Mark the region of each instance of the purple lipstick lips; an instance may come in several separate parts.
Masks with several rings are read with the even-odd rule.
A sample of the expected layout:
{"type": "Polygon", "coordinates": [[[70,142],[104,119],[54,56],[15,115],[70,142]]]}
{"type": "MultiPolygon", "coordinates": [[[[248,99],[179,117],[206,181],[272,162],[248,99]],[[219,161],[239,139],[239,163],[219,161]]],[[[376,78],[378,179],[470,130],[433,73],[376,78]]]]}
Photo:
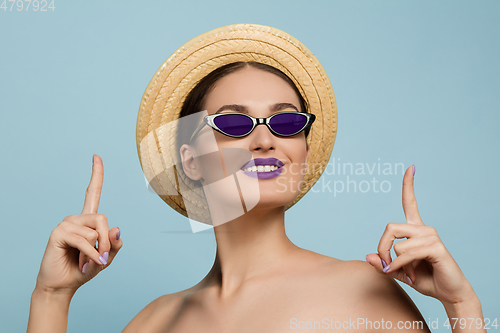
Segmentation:
{"type": "Polygon", "coordinates": [[[245,174],[253,178],[264,179],[268,179],[276,177],[282,172],[282,167],[285,165],[281,161],[275,158],[256,158],[244,164],[241,168],[245,174]],[[261,171],[255,170],[256,168],[259,169],[259,165],[261,170],[265,166],[269,166],[272,168],[276,168],[275,170],[261,171]],[[253,170],[243,170],[249,168],[253,170]]]}

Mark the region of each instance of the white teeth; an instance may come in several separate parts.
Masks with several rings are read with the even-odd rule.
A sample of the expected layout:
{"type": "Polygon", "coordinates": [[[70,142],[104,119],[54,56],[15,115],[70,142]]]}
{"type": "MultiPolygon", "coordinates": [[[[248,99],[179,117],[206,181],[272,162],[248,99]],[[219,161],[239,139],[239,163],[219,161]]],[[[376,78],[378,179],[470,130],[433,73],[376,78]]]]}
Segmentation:
{"type": "Polygon", "coordinates": [[[243,169],[244,171],[251,172],[269,172],[278,169],[278,167],[274,165],[260,165],[258,166],[254,166],[243,169]]]}

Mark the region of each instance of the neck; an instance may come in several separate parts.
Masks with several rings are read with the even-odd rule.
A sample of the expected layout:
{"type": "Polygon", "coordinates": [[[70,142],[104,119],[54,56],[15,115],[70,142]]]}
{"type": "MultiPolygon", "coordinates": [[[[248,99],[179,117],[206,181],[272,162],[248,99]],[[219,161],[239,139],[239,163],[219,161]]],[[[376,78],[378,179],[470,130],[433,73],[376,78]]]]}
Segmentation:
{"type": "Polygon", "coordinates": [[[228,296],[232,294],[249,279],[255,278],[263,274],[269,274],[287,260],[292,252],[298,249],[286,236],[284,224],[284,207],[263,209],[254,209],[240,217],[227,223],[215,227],[214,231],[217,244],[217,253],[213,268],[209,274],[210,280],[220,287],[220,297],[228,296]]]}

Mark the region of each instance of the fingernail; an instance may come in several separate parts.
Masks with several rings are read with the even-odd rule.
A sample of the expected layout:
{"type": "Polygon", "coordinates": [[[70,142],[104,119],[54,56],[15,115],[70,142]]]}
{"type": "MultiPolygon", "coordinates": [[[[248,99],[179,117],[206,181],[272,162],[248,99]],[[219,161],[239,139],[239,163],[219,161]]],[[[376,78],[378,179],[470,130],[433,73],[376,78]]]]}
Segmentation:
{"type": "Polygon", "coordinates": [[[106,252],[102,255],[104,256],[99,256],[99,261],[104,265],[108,264],[107,263],[107,252],[106,252]],[[105,256],[106,258],[106,259],[104,258],[105,256]]]}
{"type": "Polygon", "coordinates": [[[408,284],[412,285],[412,282],[410,278],[408,278],[410,277],[406,275],[406,280],[408,283],[408,284]]]}
{"type": "Polygon", "coordinates": [[[94,164],[94,160],[95,154],[93,154],[92,159],[92,164],[94,164]]]}
{"type": "Polygon", "coordinates": [[[103,257],[107,264],[107,262],[109,256],[109,252],[105,252],[102,257],[103,257]]]}
{"type": "Polygon", "coordinates": [[[383,270],[384,274],[385,273],[390,269],[390,264],[386,266],[385,267],[383,270]]]}
{"type": "Polygon", "coordinates": [[[87,262],[83,265],[82,269],[82,273],[85,274],[87,272],[88,268],[88,262],[87,262]]]}
{"type": "Polygon", "coordinates": [[[119,240],[121,233],[121,231],[118,227],[118,231],[116,236],[116,240],[119,240]]]}
{"type": "Polygon", "coordinates": [[[388,264],[384,261],[386,260],[381,259],[381,261],[384,269],[387,265],[388,264]]]}
{"type": "Polygon", "coordinates": [[[415,174],[415,165],[413,165],[413,177],[415,174]]]}

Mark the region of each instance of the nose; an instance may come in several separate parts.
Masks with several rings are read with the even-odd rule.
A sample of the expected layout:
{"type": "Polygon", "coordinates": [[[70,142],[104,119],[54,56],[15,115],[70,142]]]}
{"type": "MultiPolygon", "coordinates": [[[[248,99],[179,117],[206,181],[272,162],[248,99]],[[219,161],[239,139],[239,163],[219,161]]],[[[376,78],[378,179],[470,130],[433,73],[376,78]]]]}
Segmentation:
{"type": "Polygon", "coordinates": [[[261,151],[274,150],[275,148],[276,141],[276,136],[271,132],[267,126],[263,124],[258,124],[249,136],[248,138],[250,141],[250,150],[254,151],[263,150],[261,151]]]}

